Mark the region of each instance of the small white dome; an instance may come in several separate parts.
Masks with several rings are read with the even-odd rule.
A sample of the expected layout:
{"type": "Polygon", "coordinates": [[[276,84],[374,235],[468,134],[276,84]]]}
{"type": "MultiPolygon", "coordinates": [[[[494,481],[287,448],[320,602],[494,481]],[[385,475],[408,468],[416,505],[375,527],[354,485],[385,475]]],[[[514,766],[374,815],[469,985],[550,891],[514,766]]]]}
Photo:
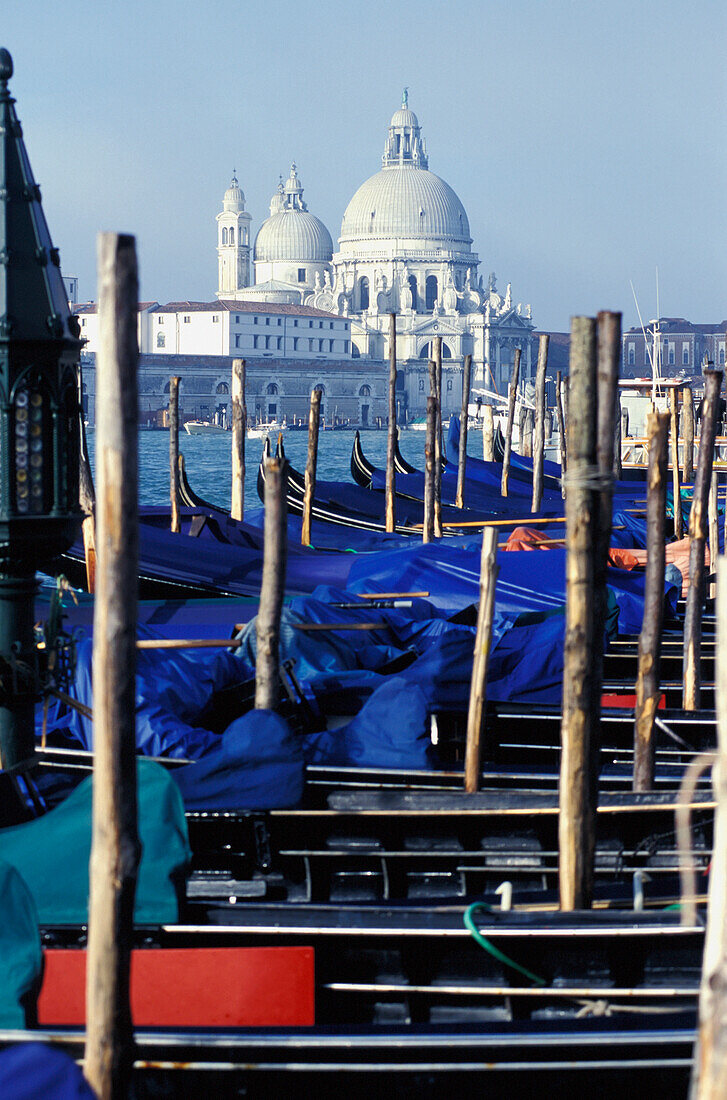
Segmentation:
{"type": "Polygon", "coordinates": [[[407,127],[419,129],[418,119],[414,112],[406,107],[401,107],[393,115],[391,121],[390,126],[396,128],[407,127]]]}
{"type": "Polygon", "coordinates": [[[254,260],[259,261],[275,262],[279,260],[329,262],[333,252],[332,239],[326,227],[318,218],[306,211],[295,209],[288,209],[270,216],[259,229],[254,246],[254,260]]]}
{"type": "Polygon", "coordinates": [[[245,197],[243,192],[239,185],[237,178],[233,175],[230,186],[225,192],[223,202],[225,211],[235,211],[240,209],[244,209],[245,197]]]}

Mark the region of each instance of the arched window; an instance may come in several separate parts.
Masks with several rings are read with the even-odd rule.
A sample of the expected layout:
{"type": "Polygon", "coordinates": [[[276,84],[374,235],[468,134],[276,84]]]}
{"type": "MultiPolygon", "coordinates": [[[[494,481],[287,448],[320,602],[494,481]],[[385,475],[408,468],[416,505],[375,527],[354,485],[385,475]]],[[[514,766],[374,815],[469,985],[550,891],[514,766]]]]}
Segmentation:
{"type": "Polygon", "coordinates": [[[369,279],[364,275],[359,281],[359,294],[360,310],[363,311],[369,308],[369,279]]]}
{"type": "Polygon", "coordinates": [[[229,230],[229,244],[234,246],[235,240],[235,231],[233,226],[229,230]]]}
{"type": "Polygon", "coordinates": [[[412,297],[412,309],[417,312],[418,309],[418,296],[417,281],[415,275],[410,275],[408,282],[412,297]]]}
{"type": "Polygon", "coordinates": [[[222,227],[221,241],[222,245],[226,245],[228,240],[228,236],[227,227],[222,227]]]}
{"type": "Polygon", "coordinates": [[[438,281],[436,276],[431,275],[426,278],[425,291],[425,307],[428,311],[433,309],[438,296],[438,281]]]}
{"type": "Polygon", "coordinates": [[[360,350],[356,345],[352,343],[351,350],[351,358],[360,358],[360,350]]]}
{"type": "Polygon", "coordinates": [[[324,395],[325,397],[325,387],[323,384],[319,383],[314,386],[314,390],[320,392],[323,398],[324,395]]]}
{"type": "Polygon", "coordinates": [[[266,389],[266,395],[277,395],[279,391],[278,385],[274,383],[269,383],[266,389]]]}
{"type": "MultiPolygon", "coordinates": [[[[433,342],[429,342],[424,345],[420,351],[419,356],[420,359],[429,359],[433,357],[433,342]]],[[[442,359],[450,359],[452,358],[450,346],[443,340],[442,347],[442,359]]]]}
{"type": "Polygon", "coordinates": [[[229,388],[228,384],[224,382],[221,382],[217,385],[215,393],[220,394],[229,394],[229,388]]]}
{"type": "Polygon", "coordinates": [[[370,385],[365,384],[360,387],[359,392],[359,397],[370,397],[371,392],[370,385]]]}
{"type": "Polygon", "coordinates": [[[156,343],[157,348],[165,348],[165,334],[162,332],[157,332],[156,343]]]}

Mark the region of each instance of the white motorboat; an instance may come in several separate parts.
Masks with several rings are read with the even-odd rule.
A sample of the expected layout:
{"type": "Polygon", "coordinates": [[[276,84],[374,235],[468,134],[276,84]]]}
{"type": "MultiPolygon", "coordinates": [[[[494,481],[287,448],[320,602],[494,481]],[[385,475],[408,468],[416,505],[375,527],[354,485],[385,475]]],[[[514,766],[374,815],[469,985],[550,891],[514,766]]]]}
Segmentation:
{"type": "Polygon", "coordinates": [[[184,427],[187,433],[191,435],[208,434],[226,434],[227,430],[219,425],[208,421],[195,420],[185,422],[184,427]]]}
{"type": "Polygon", "coordinates": [[[259,422],[255,424],[248,424],[246,435],[250,438],[263,438],[271,434],[276,434],[287,430],[287,424],[279,422],[276,420],[265,422],[259,422]]]}

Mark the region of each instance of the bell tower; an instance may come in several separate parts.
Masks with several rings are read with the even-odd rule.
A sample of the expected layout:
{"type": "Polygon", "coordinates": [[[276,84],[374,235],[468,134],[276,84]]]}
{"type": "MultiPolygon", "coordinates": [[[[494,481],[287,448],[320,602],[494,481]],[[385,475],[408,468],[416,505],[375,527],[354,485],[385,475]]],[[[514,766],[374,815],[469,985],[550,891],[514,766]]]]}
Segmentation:
{"type": "Polygon", "coordinates": [[[218,283],[217,298],[234,297],[237,291],[250,285],[250,258],[251,246],[250,235],[251,215],[245,211],[245,196],[233,171],[231,183],[224,196],[223,209],[217,216],[218,234],[217,252],[218,256],[218,283]]]}

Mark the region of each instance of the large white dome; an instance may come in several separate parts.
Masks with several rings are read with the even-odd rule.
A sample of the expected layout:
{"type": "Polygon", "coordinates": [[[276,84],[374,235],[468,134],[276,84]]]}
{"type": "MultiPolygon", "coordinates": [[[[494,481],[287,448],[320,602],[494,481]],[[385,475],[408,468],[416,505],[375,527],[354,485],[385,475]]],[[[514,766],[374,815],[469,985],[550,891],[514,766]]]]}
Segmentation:
{"type": "Polygon", "coordinates": [[[371,177],[359,187],[347,207],[343,217],[340,239],[341,248],[346,242],[424,238],[430,245],[437,240],[455,242],[468,250],[471,243],[469,224],[463,205],[454,191],[446,182],[430,171],[407,164],[386,167],[371,177]]]}
{"type": "Polygon", "coordinates": [[[313,215],[306,211],[293,209],[282,211],[271,216],[260,227],[254,245],[254,261],[276,262],[282,260],[316,262],[330,262],[333,250],[331,235],[323,223],[313,215]]]}

